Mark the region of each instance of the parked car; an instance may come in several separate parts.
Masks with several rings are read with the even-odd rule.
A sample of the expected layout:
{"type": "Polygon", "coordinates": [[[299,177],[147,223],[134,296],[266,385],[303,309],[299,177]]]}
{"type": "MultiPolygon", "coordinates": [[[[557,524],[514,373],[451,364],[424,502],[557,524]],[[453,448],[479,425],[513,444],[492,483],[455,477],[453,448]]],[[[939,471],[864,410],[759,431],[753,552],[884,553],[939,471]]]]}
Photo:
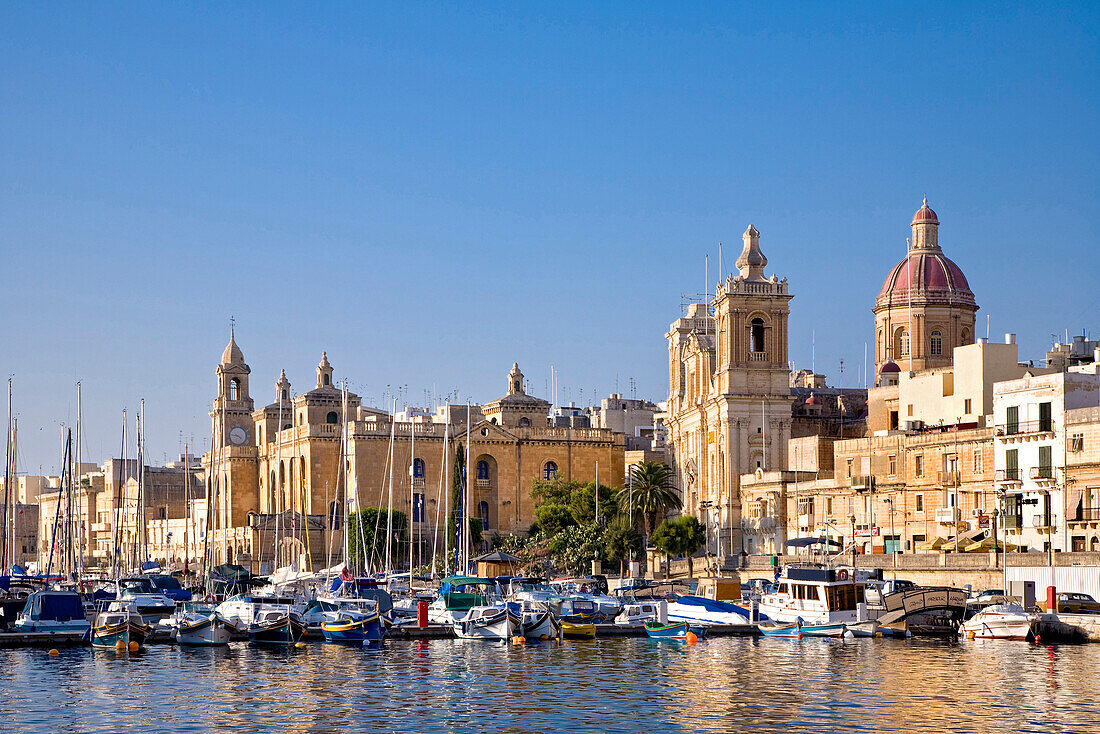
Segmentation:
{"type": "MultiPolygon", "coordinates": [[[[1075,613],[1100,613],[1100,604],[1091,595],[1078,592],[1060,592],[1056,594],[1057,608],[1058,612],[1075,613]]],[[[1042,610],[1046,612],[1046,600],[1044,599],[1036,603],[1042,610]]]]}

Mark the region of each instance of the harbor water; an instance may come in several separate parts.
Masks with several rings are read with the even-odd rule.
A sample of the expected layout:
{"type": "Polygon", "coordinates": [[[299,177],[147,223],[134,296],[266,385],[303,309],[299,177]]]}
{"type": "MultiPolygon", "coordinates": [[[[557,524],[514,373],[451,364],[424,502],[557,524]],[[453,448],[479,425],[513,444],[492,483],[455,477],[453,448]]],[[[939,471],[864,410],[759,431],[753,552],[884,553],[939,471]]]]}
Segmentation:
{"type": "Polygon", "coordinates": [[[1100,676],[1100,645],[1041,645],[1002,641],[770,639],[714,638],[691,646],[633,637],[520,646],[452,640],[388,641],[379,649],[345,647],[316,642],[285,650],[262,649],[243,642],[219,649],[192,649],[156,644],[133,656],[83,648],[62,649],[56,658],[41,649],[0,649],[4,680],[0,692],[0,730],[18,732],[323,732],[346,731],[401,732],[885,732],[932,731],[975,732],[1100,732],[1100,710],[1090,703],[1100,676]]]}

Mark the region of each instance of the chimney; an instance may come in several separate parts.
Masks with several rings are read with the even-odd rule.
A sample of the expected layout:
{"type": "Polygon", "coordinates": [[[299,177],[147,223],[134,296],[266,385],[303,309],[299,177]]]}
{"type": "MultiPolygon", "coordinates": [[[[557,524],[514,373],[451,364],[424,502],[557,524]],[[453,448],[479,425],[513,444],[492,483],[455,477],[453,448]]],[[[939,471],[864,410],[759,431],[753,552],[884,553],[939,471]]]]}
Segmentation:
{"type": "Polygon", "coordinates": [[[1005,344],[1015,344],[1016,337],[1016,333],[1005,333],[1005,344]]]}
{"type": "Polygon", "coordinates": [[[980,337],[977,339],[977,343],[980,344],[984,345],[988,343],[988,338],[986,337],[980,337]]]}

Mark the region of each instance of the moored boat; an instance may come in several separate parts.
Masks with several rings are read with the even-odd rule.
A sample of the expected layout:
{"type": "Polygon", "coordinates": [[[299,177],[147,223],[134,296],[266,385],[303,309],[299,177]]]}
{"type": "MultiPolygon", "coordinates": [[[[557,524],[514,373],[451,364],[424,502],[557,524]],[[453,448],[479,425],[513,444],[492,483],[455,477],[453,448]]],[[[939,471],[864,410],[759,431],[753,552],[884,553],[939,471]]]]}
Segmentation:
{"type": "Polygon", "coordinates": [[[645,627],[646,633],[650,638],[662,640],[687,640],[689,634],[693,634],[700,639],[706,635],[706,627],[701,625],[692,625],[687,622],[682,622],[663,624],[659,622],[646,622],[645,627]]]}
{"type": "Polygon", "coordinates": [[[593,639],[595,636],[595,624],[590,622],[588,623],[578,623],[561,621],[562,635],[563,637],[575,639],[593,639]]]}
{"type": "Polygon", "coordinates": [[[381,642],[386,630],[384,622],[377,609],[377,605],[371,606],[363,604],[342,602],[337,610],[325,612],[325,618],[320,627],[324,639],[329,642],[355,643],[356,644],[381,642]]]}
{"type": "Polygon", "coordinates": [[[492,606],[476,606],[472,608],[461,618],[456,620],[452,626],[455,636],[462,639],[503,640],[509,640],[522,629],[522,621],[520,614],[506,605],[496,605],[492,606]]]}
{"type": "Polygon", "coordinates": [[[214,646],[227,645],[235,628],[234,624],[218,615],[213,606],[196,604],[184,603],[171,618],[171,625],[174,629],[174,638],[180,645],[205,646],[214,646]]]}
{"type": "Polygon", "coordinates": [[[963,623],[959,633],[964,636],[985,639],[1027,640],[1034,637],[1039,616],[1027,612],[1019,603],[1008,603],[988,606],[963,623]]]}
{"type": "Polygon", "coordinates": [[[27,597],[22,610],[17,616],[13,627],[16,632],[27,632],[48,633],[59,641],[86,640],[90,634],[91,625],[86,616],[82,600],[76,592],[64,591],[39,590],[32,593],[27,597]]]}
{"type": "Polygon", "coordinates": [[[841,623],[823,624],[801,624],[801,633],[803,636],[816,637],[825,637],[838,638],[843,636],[848,629],[848,625],[842,622],[841,623]]]}
{"type": "Polygon", "coordinates": [[[790,639],[802,639],[801,625],[798,623],[763,622],[757,625],[762,634],[768,637],[790,639]]]}
{"type": "Polygon", "coordinates": [[[140,648],[144,643],[150,629],[143,621],[141,616],[130,602],[120,600],[109,603],[106,609],[98,613],[95,624],[91,631],[91,643],[94,648],[129,650],[140,648]]]}
{"type": "Polygon", "coordinates": [[[300,641],[305,632],[305,628],[298,614],[287,605],[265,605],[256,612],[253,621],[249,626],[249,637],[252,642],[260,644],[283,645],[293,645],[300,641]]]}

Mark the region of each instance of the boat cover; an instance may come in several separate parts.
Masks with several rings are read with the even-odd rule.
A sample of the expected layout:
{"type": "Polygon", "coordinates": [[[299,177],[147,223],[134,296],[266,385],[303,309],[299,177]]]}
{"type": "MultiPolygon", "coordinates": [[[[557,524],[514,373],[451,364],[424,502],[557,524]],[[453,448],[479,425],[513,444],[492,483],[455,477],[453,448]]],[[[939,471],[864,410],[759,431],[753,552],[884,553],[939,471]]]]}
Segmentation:
{"type": "Polygon", "coordinates": [[[684,605],[701,607],[711,612],[722,613],[735,613],[748,619],[748,612],[744,609],[734,604],[721,601],[711,600],[704,597],[689,595],[678,596],[677,602],[684,605]]]}

